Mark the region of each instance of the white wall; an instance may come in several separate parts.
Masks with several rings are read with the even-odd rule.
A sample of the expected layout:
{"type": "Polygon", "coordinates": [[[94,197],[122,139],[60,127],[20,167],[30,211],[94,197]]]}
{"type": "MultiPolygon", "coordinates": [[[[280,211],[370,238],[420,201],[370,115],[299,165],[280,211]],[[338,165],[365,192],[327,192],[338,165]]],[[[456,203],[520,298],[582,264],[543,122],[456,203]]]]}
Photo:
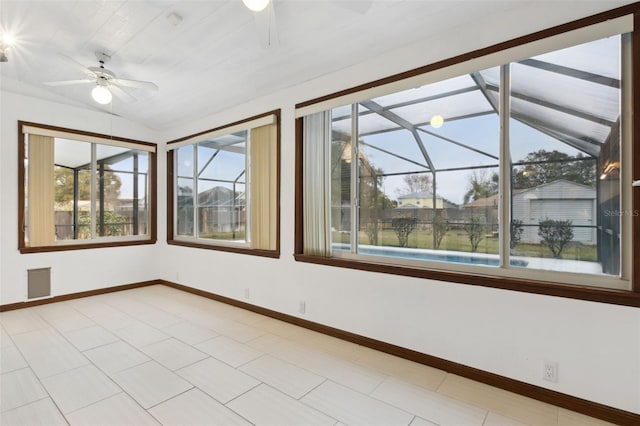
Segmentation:
{"type": "Polygon", "coordinates": [[[143,127],[103,113],[4,91],[0,93],[0,232],[0,305],[26,300],[26,271],[31,268],[52,267],[52,296],[67,294],[158,278],[152,262],[157,258],[158,245],[153,245],[20,255],[18,248],[18,206],[17,180],[18,120],[26,121],[119,136],[151,142],[158,141],[157,133],[143,127]]]}
{"type": "Polygon", "coordinates": [[[364,63],[238,107],[167,130],[169,140],[282,107],[281,256],[278,260],[166,245],[161,272],[162,278],[243,301],[244,288],[250,287],[251,303],[426,353],[487,371],[640,414],[640,309],[427,280],[402,277],[301,263],[293,260],[294,220],[294,104],[379,78],[595,13],[616,6],[610,2],[557,2],[551,14],[547,2],[535,2],[522,9],[508,12],[511,16],[497,16],[494,22],[478,23],[478,28],[457,28],[440,38],[416,43],[364,63]],[[560,380],[555,384],[541,380],[544,359],[558,361],[560,380]],[[307,314],[297,314],[299,300],[306,300],[307,314]]]}

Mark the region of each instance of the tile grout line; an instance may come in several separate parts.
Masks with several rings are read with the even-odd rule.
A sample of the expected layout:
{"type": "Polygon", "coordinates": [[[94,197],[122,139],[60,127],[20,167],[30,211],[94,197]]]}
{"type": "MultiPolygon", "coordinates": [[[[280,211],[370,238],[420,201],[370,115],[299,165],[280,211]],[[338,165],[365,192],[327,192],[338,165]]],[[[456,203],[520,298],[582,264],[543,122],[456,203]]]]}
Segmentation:
{"type": "MultiPolygon", "coordinates": [[[[69,423],[55,400],[44,385],[41,378],[34,372],[30,363],[20,348],[13,339],[11,335],[7,332],[7,334],[10,338],[14,346],[27,365],[24,369],[29,369],[38,382],[41,388],[43,389],[47,396],[46,398],[50,399],[58,411],[60,415],[64,418],[67,423],[69,423]]],[[[33,312],[44,321],[47,322],[37,312],[33,312]]],[[[17,408],[23,407],[31,403],[28,403],[14,408],[17,408]]],[[[42,329],[32,330],[33,331],[38,331],[42,329]]],[[[3,324],[2,327],[6,330],[3,324]]],[[[17,369],[13,371],[18,371],[17,369]]],[[[45,399],[44,397],[40,399],[45,399]]]]}
{"type": "Polygon", "coordinates": [[[487,411],[482,422],[482,425],[485,426],[486,423],[488,419],[490,413],[491,412],[487,411]]]}
{"type": "Polygon", "coordinates": [[[330,380],[329,379],[325,377],[321,376],[318,376],[324,379],[320,383],[315,386],[298,398],[296,399],[302,402],[302,399],[321,386],[323,384],[330,380]]]}
{"type": "MultiPolygon", "coordinates": [[[[281,390],[274,387],[267,383],[261,382],[260,385],[256,386],[233,399],[233,400],[237,399],[251,391],[255,389],[259,386],[262,385],[271,389],[276,392],[281,394],[285,396],[285,398],[291,398],[292,401],[298,402],[306,407],[311,409],[323,415],[336,421],[337,424],[341,421],[328,413],[324,412],[319,409],[308,404],[300,399],[295,399],[297,398],[292,397],[281,390]]],[[[324,383],[330,379],[325,379],[324,383]]],[[[319,386],[321,385],[317,385],[314,389],[319,386]]],[[[231,402],[230,400],[227,404],[231,402]]]]}
{"type": "MultiPolygon", "coordinates": [[[[255,389],[261,385],[266,385],[265,383],[259,380],[255,380],[259,383],[237,395],[226,402],[223,402],[216,399],[216,401],[220,402],[222,404],[226,407],[230,409],[232,409],[227,405],[230,403],[255,389]]],[[[202,390],[204,392],[208,395],[215,399],[213,396],[209,395],[206,391],[202,390]]]]}
{"type": "MultiPolygon", "coordinates": [[[[98,366],[88,357],[81,351],[78,350],[79,353],[82,354],[89,363],[88,365],[92,365],[95,368],[101,373],[112,383],[120,390],[120,392],[101,399],[78,409],[73,411],[74,412],[87,407],[91,406],[108,399],[121,393],[126,395],[130,398],[144,410],[144,407],[141,406],[138,401],[117,383],[111,374],[104,371],[98,366]]],[[[136,350],[142,353],[136,346],[129,343],[113,332],[112,334],[118,338],[118,340],[101,346],[104,346],[115,343],[120,342],[126,343],[136,350]]],[[[67,418],[65,414],[60,409],[52,396],[51,398],[52,400],[60,412],[68,423],[70,423],[67,418]]],[[[59,332],[62,337],[71,345],[76,349],[78,349],[60,332],[59,332]]],[[[123,371],[130,369],[128,368],[117,372],[113,372],[113,375],[118,374],[123,371]]],[[[119,311],[130,317],[136,319],[125,312],[119,311]]],[[[136,367],[140,365],[147,363],[145,362],[129,368],[136,367]]],[[[85,366],[81,366],[74,369],[67,371],[72,371],[76,369],[84,367],[85,366]]],[[[96,323],[99,326],[104,329],[104,327],[100,324],[96,323]]],[[[95,323],[96,322],[91,319],[90,320],[95,323]]],[[[89,318],[88,316],[84,315],[85,317],[89,318]]],[[[106,304],[104,305],[111,306],[106,304]]],[[[63,372],[62,374],[67,373],[63,372]]]]}
{"type": "MultiPolygon", "coordinates": [[[[116,372],[108,373],[104,371],[94,364],[90,358],[89,360],[92,364],[114,383],[117,387],[121,389],[121,393],[127,396],[146,413],[159,423],[162,424],[159,420],[154,417],[149,411],[150,410],[144,408],[137,399],[136,399],[118,384],[112,376],[128,370],[153,361],[158,362],[149,356],[149,360],[122,370],[116,372]]],[[[127,342],[119,336],[114,334],[119,340],[108,344],[118,343],[116,342],[122,342],[128,345],[138,352],[139,352],[148,357],[148,355],[140,350],[141,349],[127,342]]],[[[188,383],[193,386],[184,392],[186,392],[194,388],[193,384],[185,380],[188,383]]],[[[119,311],[130,317],[136,319],[124,311],[123,311],[119,311]]],[[[170,369],[166,369],[174,374],[178,375],[170,369]]],[[[111,396],[102,400],[105,400],[116,395],[111,396]]],[[[169,339],[164,339],[161,341],[168,340],[169,339]]],[[[94,405],[95,403],[89,405],[94,405]]],[[[160,363],[157,364],[161,365],[160,363]]]]}
{"type": "Polygon", "coordinates": [[[183,391],[179,392],[179,393],[159,402],[152,405],[147,408],[141,407],[144,409],[148,412],[148,411],[157,406],[169,401],[186,393],[194,389],[198,389],[202,391],[201,389],[189,382],[185,379],[183,377],[183,381],[184,380],[191,385],[191,387],[183,391]]]}
{"type": "MultiPolygon", "coordinates": [[[[66,420],[66,418],[55,400],[49,392],[42,382],[40,377],[37,376],[31,367],[31,365],[27,362],[28,366],[22,369],[29,369],[38,382],[42,389],[43,389],[47,396],[43,398],[29,402],[13,408],[14,409],[4,411],[3,413],[19,408],[24,407],[32,403],[45,399],[50,399],[62,417],[66,420]]],[[[13,371],[19,371],[18,369],[13,371]]],[[[26,362],[26,357],[25,360],[26,362]]]]}

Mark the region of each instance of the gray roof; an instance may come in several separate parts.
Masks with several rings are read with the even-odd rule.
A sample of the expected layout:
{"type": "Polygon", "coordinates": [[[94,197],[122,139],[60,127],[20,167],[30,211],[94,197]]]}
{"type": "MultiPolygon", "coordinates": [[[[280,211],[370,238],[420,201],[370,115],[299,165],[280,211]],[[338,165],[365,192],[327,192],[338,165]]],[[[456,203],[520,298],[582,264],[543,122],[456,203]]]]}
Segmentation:
{"type": "MultiPolygon", "coordinates": [[[[425,191],[421,191],[423,192],[414,192],[398,196],[398,199],[417,198],[432,198],[433,194],[431,192],[425,191]]],[[[436,194],[436,198],[441,198],[437,196],[436,194]]]]}

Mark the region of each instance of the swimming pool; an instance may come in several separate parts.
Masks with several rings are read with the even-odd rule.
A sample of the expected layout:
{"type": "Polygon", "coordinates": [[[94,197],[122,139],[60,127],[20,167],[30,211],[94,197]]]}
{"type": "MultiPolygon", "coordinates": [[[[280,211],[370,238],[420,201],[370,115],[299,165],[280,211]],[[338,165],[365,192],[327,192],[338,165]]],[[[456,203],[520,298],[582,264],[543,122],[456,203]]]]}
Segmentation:
{"type": "MultiPolygon", "coordinates": [[[[467,264],[493,266],[499,266],[499,255],[474,253],[460,253],[449,251],[443,251],[424,249],[403,248],[371,246],[361,245],[359,248],[359,254],[368,255],[431,261],[448,262],[467,264]]],[[[525,267],[529,264],[526,260],[511,259],[509,265],[517,267],[525,267]]],[[[333,250],[345,251],[349,250],[349,244],[332,244],[333,250]]]]}

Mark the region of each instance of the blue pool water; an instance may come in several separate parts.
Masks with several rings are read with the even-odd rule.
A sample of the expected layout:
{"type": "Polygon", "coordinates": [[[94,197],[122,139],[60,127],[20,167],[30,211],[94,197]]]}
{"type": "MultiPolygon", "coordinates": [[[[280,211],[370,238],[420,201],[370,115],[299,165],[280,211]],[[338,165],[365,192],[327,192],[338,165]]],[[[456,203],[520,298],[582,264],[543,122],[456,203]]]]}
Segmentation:
{"type": "MultiPolygon", "coordinates": [[[[459,263],[492,266],[499,266],[499,259],[497,255],[474,255],[454,254],[450,251],[438,252],[415,249],[391,249],[383,247],[363,246],[359,248],[359,254],[421,260],[459,263]]],[[[511,266],[522,267],[527,267],[527,262],[523,260],[516,260],[512,259],[510,262],[511,266]]],[[[334,244],[332,249],[344,251],[349,249],[349,246],[345,244],[334,244]]]]}

